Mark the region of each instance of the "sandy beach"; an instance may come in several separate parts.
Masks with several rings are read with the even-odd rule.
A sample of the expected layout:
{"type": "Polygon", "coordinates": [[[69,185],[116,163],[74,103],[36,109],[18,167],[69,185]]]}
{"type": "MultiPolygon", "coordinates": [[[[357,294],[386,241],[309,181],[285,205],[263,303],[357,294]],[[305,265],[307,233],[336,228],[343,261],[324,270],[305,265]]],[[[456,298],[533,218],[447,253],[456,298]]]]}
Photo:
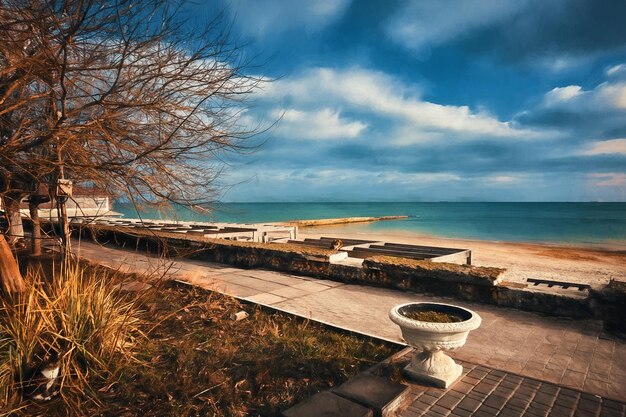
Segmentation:
{"type": "Polygon", "coordinates": [[[300,239],[326,236],[330,237],[364,239],[420,245],[472,249],[473,265],[499,267],[507,269],[504,280],[516,282],[526,282],[526,278],[537,278],[582,283],[598,286],[605,284],[612,278],[626,277],[626,246],[618,244],[588,247],[545,244],[501,242],[444,238],[397,231],[382,232],[360,231],[358,227],[348,225],[344,226],[300,228],[298,235],[300,239]]]}

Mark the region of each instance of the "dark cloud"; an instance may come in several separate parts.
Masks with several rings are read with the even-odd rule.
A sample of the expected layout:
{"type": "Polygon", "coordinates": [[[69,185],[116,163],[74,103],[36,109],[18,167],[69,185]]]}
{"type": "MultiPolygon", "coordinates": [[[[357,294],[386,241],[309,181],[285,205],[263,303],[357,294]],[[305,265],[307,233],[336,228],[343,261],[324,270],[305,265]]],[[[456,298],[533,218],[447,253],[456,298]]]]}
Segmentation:
{"type": "Polygon", "coordinates": [[[462,144],[456,143],[448,145],[437,143],[426,146],[416,146],[399,148],[381,148],[365,145],[333,148],[325,157],[334,156],[333,166],[348,169],[371,169],[385,171],[396,171],[410,173],[452,173],[460,175],[485,175],[503,173],[534,173],[567,172],[587,173],[600,172],[622,172],[626,166],[626,155],[617,154],[603,155],[578,155],[572,153],[572,147],[568,139],[545,141],[504,141],[495,144],[490,141],[480,141],[462,144]]]}
{"type": "Polygon", "coordinates": [[[541,0],[530,2],[529,6],[497,27],[494,32],[499,38],[505,40],[503,51],[511,58],[526,58],[554,54],[568,54],[575,55],[620,50],[626,47],[626,3],[622,0],[541,0]]]}
{"type": "Polygon", "coordinates": [[[481,26],[473,27],[461,35],[454,38],[450,45],[474,58],[478,55],[492,56],[514,66],[520,65],[528,70],[535,71],[538,64],[559,71],[571,68],[605,57],[626,57],[626,2],[621,0],[532,0],[515,12],[487,22],[481,26]]]}
{"type": "Polygon", "coordinates": [[[624,136],[626,133],[626,121],[625,112],[583,112],[559,110],[543,109],[540,108],[517,115],[514,121],[521,126],[528,127],[555,128],[571,134],[571,142],[583,142],[591,139],[594,140],[609,139],[624,136]]]}

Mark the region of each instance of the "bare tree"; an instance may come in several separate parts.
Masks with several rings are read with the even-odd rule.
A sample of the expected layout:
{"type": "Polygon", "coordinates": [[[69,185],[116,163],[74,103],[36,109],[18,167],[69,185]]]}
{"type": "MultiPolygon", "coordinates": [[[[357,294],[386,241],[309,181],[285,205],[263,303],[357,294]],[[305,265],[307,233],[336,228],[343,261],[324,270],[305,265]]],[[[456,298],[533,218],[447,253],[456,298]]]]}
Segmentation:
{"type": "Polygon", "coordinates": [[[180,4],[166,1],[104,0],[0,0],[0,167],[0,183],[13,184],[16,191],[27,192],[27,184],[67,178],[103,188],[113,195],[123,194],[144,204],[171,202],[192,206],[208,203],[214,199],[214,180],[219,173],[222,153],[250,149],[250,140],[259,130],[259,126],[246,126],[242,122],[248,98],[265,80],[249,74],[250,66],[241,49],[229,43],[229,27],[220,16],[200,26],[186,19],[180,4]]]}

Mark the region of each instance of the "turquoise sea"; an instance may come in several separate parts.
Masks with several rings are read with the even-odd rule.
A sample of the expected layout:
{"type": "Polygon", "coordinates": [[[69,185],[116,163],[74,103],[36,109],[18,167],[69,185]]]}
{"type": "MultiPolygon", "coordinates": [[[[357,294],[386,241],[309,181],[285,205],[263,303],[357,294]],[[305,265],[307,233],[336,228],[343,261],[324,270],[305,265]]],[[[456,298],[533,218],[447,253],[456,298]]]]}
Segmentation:
{"type": "MultiPolygon", "coordinates": [[[[407,215],[409,219],[350,225],[350,231],[364,231],[379,232],[398,231],[454,238],[523,242],[563,243],[580,245],[591,244],[626,244],[626,203],[528,203],[458,202],[378,203],[219,203],[214,206],[211,213],[200,214],[181,207],[165,212],[158,212],[154,210],[142,210],[143,218],[233,222],[242,223],[273,222],[290,220],[369,216],[407,215]]],[[[116,203],[113,210],[123,213],[127,217],[138,217],[134,209],[130,204],[116,203]]]]}

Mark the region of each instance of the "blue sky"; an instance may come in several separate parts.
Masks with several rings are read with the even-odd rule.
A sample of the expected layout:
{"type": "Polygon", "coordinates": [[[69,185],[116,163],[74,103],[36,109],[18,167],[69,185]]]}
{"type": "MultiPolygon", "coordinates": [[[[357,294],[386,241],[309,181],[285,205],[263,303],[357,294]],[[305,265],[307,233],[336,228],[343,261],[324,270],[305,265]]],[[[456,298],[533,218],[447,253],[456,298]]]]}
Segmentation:
{"type": "Polygon", "coordinates": [[[228,158],[229,166],[222,180],[227,188],[222,199],[231,201],[626,201],[626,2],[615,0],[307,0],[232,0],[225,5],[234,22],[233,34],[260,66],[250,70],[274,80],[257,93],[252,107],[245,113],[242,123],[268,123],[282,116],[280,123],[265,134],[266,143],[253,154],[228,158]]]}

